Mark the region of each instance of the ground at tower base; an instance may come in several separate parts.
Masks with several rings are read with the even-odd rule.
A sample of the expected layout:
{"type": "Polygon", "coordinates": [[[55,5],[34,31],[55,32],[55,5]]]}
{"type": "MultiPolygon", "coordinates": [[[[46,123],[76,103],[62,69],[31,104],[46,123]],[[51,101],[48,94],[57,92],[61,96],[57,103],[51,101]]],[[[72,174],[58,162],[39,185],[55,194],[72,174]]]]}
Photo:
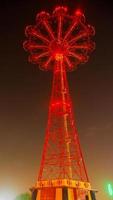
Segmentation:
{"type": "Polygon", "coordinates": [[[32,189],[32,200],[67,200],[78,200],[76,199],[85,200],[96,200],[95,193],[96,191],[91,190],[91,188],[90,183],[86,183],[78,181],[70,180],[69,180],[63,179],[65,180],[60,180],[46,181],[38,182],[36,186],[33,188],[32,189]]]}

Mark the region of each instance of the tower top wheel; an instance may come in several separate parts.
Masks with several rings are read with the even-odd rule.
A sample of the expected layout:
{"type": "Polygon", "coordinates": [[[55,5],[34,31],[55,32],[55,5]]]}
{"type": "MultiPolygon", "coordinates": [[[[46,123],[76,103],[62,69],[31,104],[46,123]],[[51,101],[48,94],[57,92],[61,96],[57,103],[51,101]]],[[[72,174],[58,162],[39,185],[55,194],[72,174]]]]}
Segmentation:
{"type": "Polygon", "coordinates": [[[25,50],[29,52],[30,53],[29,60],[31,62],[35,64],[39,65],[40,69],[45,70],[53,70],[54,68],[54,64],[56,61],[63,60],[63,62],[67,71],[71,71],[77,68],[78,65],[83,64],[87,62],[91,53],[95,48],[95,44],[92,40],[93,35],[94,37],[95,32],[94,27],[87,24],[85,18],[85,17],[81,10],[77,10],[72,14],[69,13],[67,7],[61,6],[57,6],[52,13],[48,13],[44,11],[42,11],[36,15],[36,24],[34,25],[27,26],[25,31],[27,39],[24,43],[23,45],[25,50]]]}

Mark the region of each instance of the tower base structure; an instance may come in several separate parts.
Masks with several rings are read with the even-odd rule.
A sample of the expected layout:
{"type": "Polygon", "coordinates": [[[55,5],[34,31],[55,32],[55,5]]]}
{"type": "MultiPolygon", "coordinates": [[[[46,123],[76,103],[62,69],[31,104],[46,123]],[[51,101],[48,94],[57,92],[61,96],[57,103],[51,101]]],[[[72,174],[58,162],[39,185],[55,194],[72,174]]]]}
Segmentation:
{"type": "Polygon", "coordinates": [[[73,180],[67,179],[58,179],[58,180],[40,181],[38,181],[34,187],[32,189],[32,200],[96,200],[95,196],[95,192],[91,190],[91,186],[89,182],[85,182],[73,180]]]}

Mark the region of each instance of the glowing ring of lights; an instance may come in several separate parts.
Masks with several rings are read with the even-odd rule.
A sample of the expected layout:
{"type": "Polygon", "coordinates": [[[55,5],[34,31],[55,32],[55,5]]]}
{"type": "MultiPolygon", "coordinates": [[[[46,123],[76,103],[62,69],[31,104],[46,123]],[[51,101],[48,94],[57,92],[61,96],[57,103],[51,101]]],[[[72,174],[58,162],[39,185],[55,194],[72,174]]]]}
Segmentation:
{"type": "Polygon", "coordinates": [[[23,45],[25,50],[29,51],[30,55],[29,57],[29,61],[35,64],[38,64],[41,69],[44,70],[49,70],[54,68],[54,62],[62,60],[64,65],[66,69],[70,71],[76,69],[77,65],[82,64],[88,61],[90,53],[94,50],[95,46],[95,43],[91,41],[92,36],[95,34],[94,28],[91,26],[86,24],[85,16],[84,15],[80,10],[76,10],[73,14],[69,14],[67,9],[68,8],[60,6],[62,7],[58,7],[54,10],[52,14],[46,13],[48,12],[43,11],[37,14],[36,19],[36,25],[31,25],[26,27],[25,32],[27,38],[27,42],[26,40],[23,45]]]}

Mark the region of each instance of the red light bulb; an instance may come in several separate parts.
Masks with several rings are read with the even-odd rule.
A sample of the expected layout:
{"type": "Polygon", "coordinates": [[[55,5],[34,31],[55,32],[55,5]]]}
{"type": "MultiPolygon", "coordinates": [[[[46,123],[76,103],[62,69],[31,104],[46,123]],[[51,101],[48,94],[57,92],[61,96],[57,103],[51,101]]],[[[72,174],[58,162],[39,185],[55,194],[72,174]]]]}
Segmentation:
{"type": "Polygon", "coordinates": [[[75,12],[75,15],[78,16],[82,16],[83,14],[81,10],[79,9],[78,8],[75,12]]]}

